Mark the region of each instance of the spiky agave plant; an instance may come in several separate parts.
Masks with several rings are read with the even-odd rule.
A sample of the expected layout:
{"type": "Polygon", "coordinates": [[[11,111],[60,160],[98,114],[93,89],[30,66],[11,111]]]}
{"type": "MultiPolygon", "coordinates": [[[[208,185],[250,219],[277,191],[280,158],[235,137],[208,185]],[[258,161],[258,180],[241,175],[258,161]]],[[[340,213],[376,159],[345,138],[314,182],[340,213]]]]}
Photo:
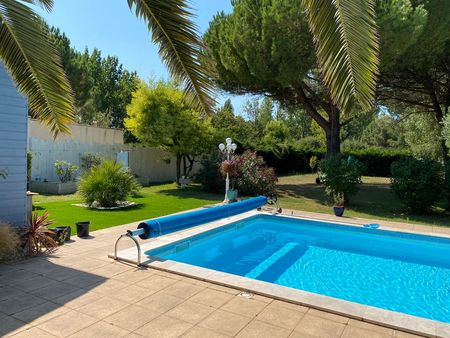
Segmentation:
{"type": "Polygon", "coordinates": [[[36,209],[32,215],[31,221],[22,236],[23,244],[26,255],[37,255],[43,253],[51,253],[55,251],[58,246],[58,244],[52,236],[53,232],[47,228],[55,222],[48,220],[49,213],[46,211],[40,215],[38,213],[36,209]]]}

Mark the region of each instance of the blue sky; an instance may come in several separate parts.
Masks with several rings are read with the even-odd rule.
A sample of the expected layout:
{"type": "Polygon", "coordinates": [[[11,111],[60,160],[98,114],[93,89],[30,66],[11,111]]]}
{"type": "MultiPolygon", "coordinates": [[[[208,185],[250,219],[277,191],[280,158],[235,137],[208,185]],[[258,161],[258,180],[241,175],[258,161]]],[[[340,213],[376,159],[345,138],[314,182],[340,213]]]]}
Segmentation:
{"type": "MultiPolygon", "coordinates": [[[[90,49],[96,47],[101,50],[103,55],[112,55],[117,56],[122,64],[129,70],[135,70],[143,79],[156,78],[168,78],[168,74],[157,53],[157,47],[151,43],[150,36],[144,23],[136,18],[130,11],[126,0],[59,0],[55,2],[53,11],[49,13],[39,10],[40,13],[50,25],[58,27],[70,38],[73,47],[82,51],[86,46],[90,49]]],[[[218,11],[230,12],[232,8],[229,0],[192,0],[191,4],[197,16],[195,20],[202,34],[207,28],[209,23],[218,11]]],[[[247,98],[233,96],[232,100],[238,111],[247,98]]],[[[226,94],[218,96],[218,101],[222,102],[231,95],[226,94]]]]}

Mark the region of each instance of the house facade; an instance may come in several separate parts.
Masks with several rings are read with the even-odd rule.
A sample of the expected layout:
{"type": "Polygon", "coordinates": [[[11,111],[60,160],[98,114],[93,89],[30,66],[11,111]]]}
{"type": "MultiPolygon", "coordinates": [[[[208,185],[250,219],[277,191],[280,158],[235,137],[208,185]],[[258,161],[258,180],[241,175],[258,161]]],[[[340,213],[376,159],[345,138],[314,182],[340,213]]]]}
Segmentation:
{"type": "Polygon", "coordinates": [[[26,98],[19,93],[11,77],[6,70],[2,63],[0,63],[0,174],[0,220],[16,226],[23,226],[26,221],[26,213],[27,167],[26,160],[27,142],[27,119],[28,111],[26,98]]]}

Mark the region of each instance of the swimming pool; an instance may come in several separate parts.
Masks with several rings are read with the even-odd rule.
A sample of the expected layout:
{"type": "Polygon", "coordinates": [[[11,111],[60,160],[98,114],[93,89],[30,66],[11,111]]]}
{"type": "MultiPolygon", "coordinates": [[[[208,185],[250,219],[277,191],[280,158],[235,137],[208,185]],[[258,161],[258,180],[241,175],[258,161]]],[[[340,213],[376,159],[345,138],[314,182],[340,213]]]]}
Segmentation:
{"type": "Polygon", "coordinates": [[[319,221],[261,215],[257,215],[188,238],[180,241],[144,252],[146,255],[189,264],[328,296],[394,311],[450,323],[450,239],[389,231],[360,228],[319,221]]]}

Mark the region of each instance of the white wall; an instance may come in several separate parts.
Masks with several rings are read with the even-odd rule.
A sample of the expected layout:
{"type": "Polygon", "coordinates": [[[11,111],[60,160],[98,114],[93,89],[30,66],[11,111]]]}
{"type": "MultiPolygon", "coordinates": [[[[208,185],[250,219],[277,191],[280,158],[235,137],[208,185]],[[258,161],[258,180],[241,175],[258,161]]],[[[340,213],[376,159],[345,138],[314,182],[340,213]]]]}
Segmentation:
{"type": "Polygon", "coordinates": [[[123,144],[123,131],[118,129],[111,129],[82,125],[71,125],[72,135],[62,135],[54,139],[47,129],[36,120],[28,119],[29,128],[28,147],[33,156],[31,174],[32,180],[38,179],[52,182],[58,180],[53,164],[58,160],[67,161],[78,166],[82,165],[80,161],[81,156],[86,153],[98,154],[107,159],[116,159],[118,151],[128,151],[129,166],[142,184],[159,182],[174,181],[176,176],[175,159],[169,154],[157,148],[152,148],[123,144]]]}
{"type": "Polygon", "coordinates": [[[8,176],[4,179],[0,178],[0,220],[9,222],[15,225],[24,226],[26,218],[26,184],[27,180],[26,173],[27,124],[27,102],[25,98],[19,94],[11,78],[4,67],[0,62],[0,169],[6,169],[8,176]]]}

